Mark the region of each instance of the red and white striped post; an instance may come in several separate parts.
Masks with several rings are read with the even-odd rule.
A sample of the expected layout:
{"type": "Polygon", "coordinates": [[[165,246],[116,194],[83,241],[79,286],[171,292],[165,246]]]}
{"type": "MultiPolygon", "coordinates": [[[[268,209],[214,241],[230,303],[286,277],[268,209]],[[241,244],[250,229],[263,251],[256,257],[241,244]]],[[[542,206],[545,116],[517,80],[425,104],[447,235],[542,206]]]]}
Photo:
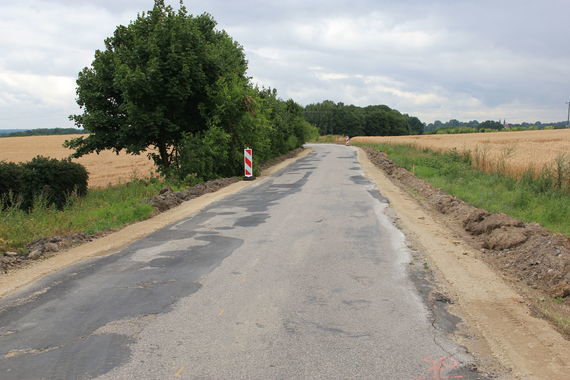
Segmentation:
{"type": "Polygon", "coordinates": [[[253,161],[252,150],[251,148],[247,148],[245,149],[244,150],[244,180],[252,180],[256,178],[253,175],[253,161]]]}

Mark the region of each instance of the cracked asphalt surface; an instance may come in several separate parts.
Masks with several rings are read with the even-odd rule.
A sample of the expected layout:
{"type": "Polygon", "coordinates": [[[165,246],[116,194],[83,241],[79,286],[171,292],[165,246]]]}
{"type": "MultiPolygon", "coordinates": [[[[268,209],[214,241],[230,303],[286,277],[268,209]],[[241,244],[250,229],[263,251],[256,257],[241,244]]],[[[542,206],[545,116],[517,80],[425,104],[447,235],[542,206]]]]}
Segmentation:
{"type": "Polygon", "coordinates": [[[410,259],[403,235],[385,215],[388,202],[363,174],[353,148],[334,145],[313,145],[314,152],[268,178],[213,204],[201,212],[137,241],[117,254],[81,263],[49,276],[34,285],[0,301],[0,379],[80,379],[101,377],[106,379],[189,378],[369,378],[381,379],[482,378],[467,368],[472,358],[446,336],[455,323],[433,324],[434,315],[445,320],[446,313],[432,313],[425,302],[428,285],[414,281],[407,268],[410,259]]]}

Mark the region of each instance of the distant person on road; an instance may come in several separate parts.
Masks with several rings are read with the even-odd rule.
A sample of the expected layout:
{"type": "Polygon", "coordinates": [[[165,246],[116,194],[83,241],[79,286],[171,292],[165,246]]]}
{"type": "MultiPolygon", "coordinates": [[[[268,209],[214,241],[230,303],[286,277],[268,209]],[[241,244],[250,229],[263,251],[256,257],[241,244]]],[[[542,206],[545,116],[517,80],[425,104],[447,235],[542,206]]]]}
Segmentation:
{"type": "Polygon", "coordinates": [[[349,146],[350,140],[349,136],[346,136],[346,141],[345,145],[348,146],[349,146]]]}

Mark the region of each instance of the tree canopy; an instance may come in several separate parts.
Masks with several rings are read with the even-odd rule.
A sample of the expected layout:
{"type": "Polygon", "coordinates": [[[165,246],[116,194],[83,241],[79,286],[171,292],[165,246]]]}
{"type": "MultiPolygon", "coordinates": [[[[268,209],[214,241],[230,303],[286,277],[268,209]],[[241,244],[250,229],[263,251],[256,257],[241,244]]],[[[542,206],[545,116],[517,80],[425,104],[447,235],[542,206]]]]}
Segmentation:
{"type": "Polygon", "coordinates": [[[260,89],[252,85],[246,75],[247,64],[242,47],[223,31],[217,30],[215,20],[208,14],[191,16],[182,4],[177,12],[161,0],[156,0],[153,10],[141,14],[129,26],[118,26],[113,35],[105,40],[105,50],[96,52],[92,65],[83,69],[79,74],[77,82],[77,100],[84,113],[70,117],[90,135],[65,142],[68,146],[75,149],[74,157],[107,149],[137,154],[150,150],[159,170],[164,174],[189,183],[224,176],[233,176],[241,172],[243,148],[250,147],[254,149],[257,163],[301,146],[306,139],[317,134],[317,130],[303,119],[301,106],[291,100],[284,101],[278,98],[275,89],[260,89]]]}
{"type": "Polygon", "coordinates": [[[77,81],[77,101],[84,113],[70,116],[77,126],[85,129],[91,135],[67,141],[67,146],[75,149],[74,157],[107,149],[137,154],[154,147],[157,153],[150,153],[160,168],[168,168],[177,155],[178,144],[186,134],[198,134],[207,130],[220,93],[232,81],[247,82],[245,75],[247,64],[242,47],[223,31],[215,30],[216,22],[209,14],[196,16],[190,15],[182,4],[177,12],[161,0],[156,0],[153,9],[140,15],[127,26],[118,26],[113,35],[105,40],[105,49],[96,51],[92,64],[80,72],[77,81]]]}
{"type": "Polygon", "coordinates": [[[378,136],[420,134],[423,132],[424,124],[416,117],[412,117],[406,114],[401,114],[400,112],[385,105],[373,105],[365,107],[360,107],[352,105],[346,105],[341,102],[337,103],[327,100],[320,103],[312,104],[307,105],[304,110],[304,115],[307,121],[313,124],[318,128],[321,135],[332,134],[339,134],[351,136],[363,135],[372,136],[378,136]]]}

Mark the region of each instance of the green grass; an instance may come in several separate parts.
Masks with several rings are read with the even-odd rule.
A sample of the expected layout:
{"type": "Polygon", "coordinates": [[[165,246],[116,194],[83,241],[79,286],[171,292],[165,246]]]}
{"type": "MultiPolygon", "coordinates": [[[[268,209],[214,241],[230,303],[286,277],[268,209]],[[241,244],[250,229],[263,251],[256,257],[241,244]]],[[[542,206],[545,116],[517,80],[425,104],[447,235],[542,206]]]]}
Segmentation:
{"type": "Polygon", "coordinates": [[[319,136],[315,138],[309,140],[308,143],[336,143],[340,141],[344,141],[344,136],[338,135],[322,135],[324,136],[319,136]]]}
{"type": "Polygon", "coordinates": [[[437,153],[427,149],[418,149],[410,146],[400,145],[369,145],[387,154],[392,161],[410,171],[414,171],[417,176],[472,205],[496,213],[504,213],[520,219],[526,222],[536,222],[552,231],[562,233],[570,236],[570,189],[566,188],[559,189],[556,185],[556,179],[547,173],[536,178],[529,175],[519,180],[498,174],[484,172],[473,167],[469,156],[453,151],[445,153],[437,153]]]}
{"type": "Polygon", "coordinates": [[[26,246],[37,238],[84,232],[90,234],[111,229],[117,229],[128,224],[151,217],[154,212],[153,207],[144,201],[158,193],[165,183],[157,180],[134,180],[126,184],[102,189],[91,190],[84,198],[75,198],[66,205],[63,210],[45,206],[40,200],[29,213],[14,207],[0,211],[0,250],[9,250],[24,251],[26,246]]]}

